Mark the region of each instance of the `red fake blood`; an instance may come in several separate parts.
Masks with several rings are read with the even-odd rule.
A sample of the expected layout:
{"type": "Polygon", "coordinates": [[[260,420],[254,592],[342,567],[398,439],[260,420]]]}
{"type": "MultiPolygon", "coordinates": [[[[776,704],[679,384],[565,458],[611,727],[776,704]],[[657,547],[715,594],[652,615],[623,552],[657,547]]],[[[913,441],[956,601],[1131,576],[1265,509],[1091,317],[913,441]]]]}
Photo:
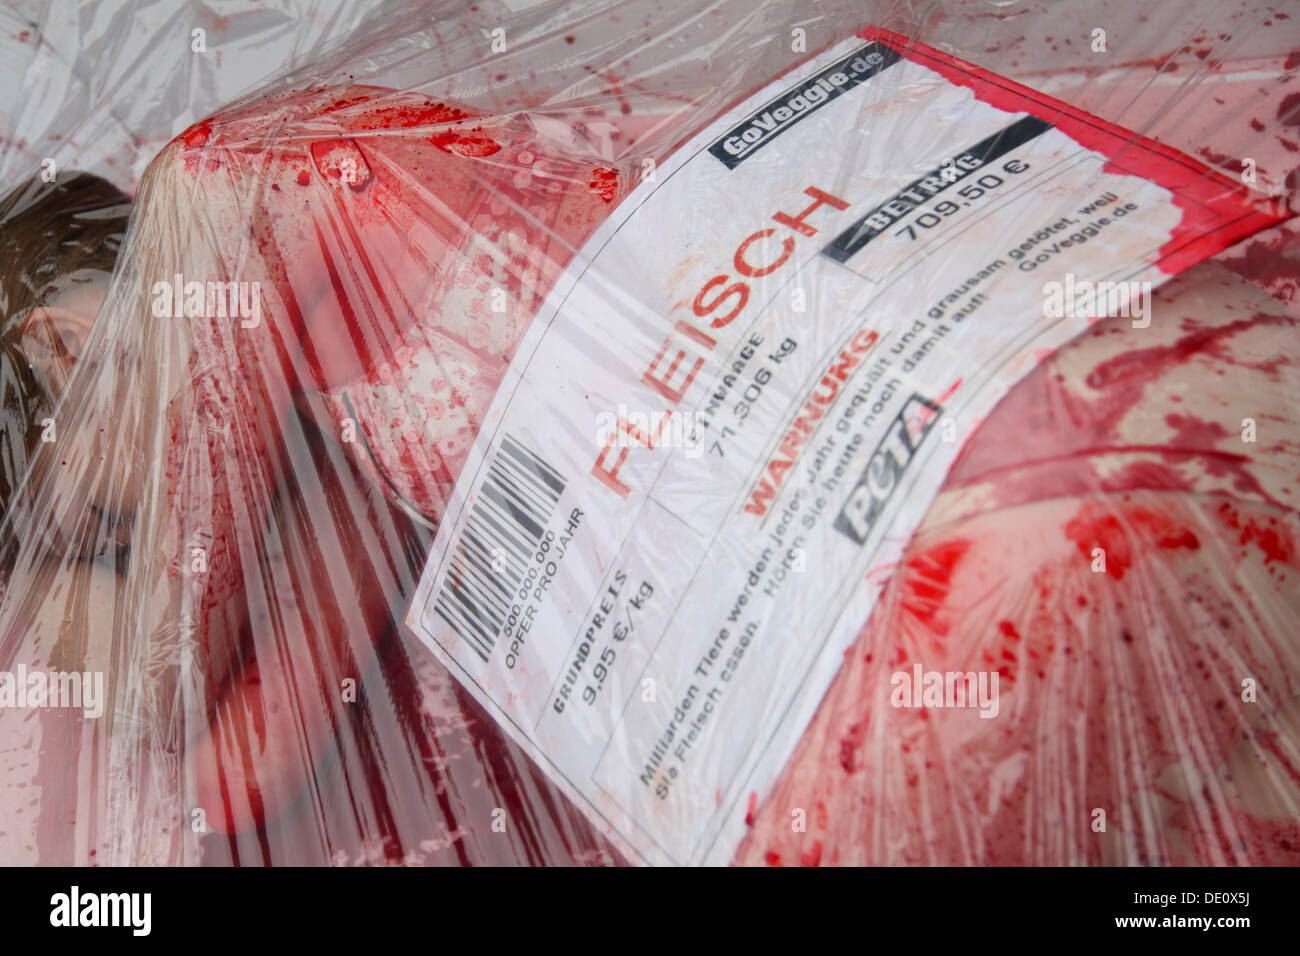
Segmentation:
{"type": "Polygon", "coordinates": [[[445,151],[468,158],[480,158],[492,155],[500,150],[501,146],[486,135],[480,135],[482,127],[475,127],[468,133],[449,132],[430,137],[430,141],[445,151]]]}
{"type": "MultiPolygon", "coordinates": [[[[1236,274],[1268,291],[1281,301],[1294,303],[1300,301],[1300,257],[1286,255],[1288,250],[1296,246],[1296,233],[1284,226],[1271,231],[1267,238],[1257,238],[1244,245],[1241,254],[1222,258],[1223,265],[1236,274]]],[[[1300,190],[1300,185],[1291,185],[1292,191],[1300,190]]]]}
{"type": "Polygon", "coordinates": [[[1292,93],[1283,98],[1279,105],[1277,112],[1277,118],[1283,125],[1300,127],[1300,93],[1292,93]]]}
{"type": "Polygon", "coordinates": [[[589,188],[599,196],[607,203],[612,202],[617,192],[617,174],[614,170],[603,167],[597,167],[592,171],[592,176],[588,183],[589,188]]]}
{"type": "MultiPolygon", "coordinates": [[[[1222,448],[1230,432],[1225,424],[1172,413],[1164,421],[1176,434],[1160,444],[1135,444],[1123,431],[1128,416],[1141,405],[1149,387],[1167,377],[1173,370],[1202,358],[1244,367],[1274,377],[1290,359],[1281,355],[1259,362],[1240,361],[1229,350],[1231,337],[1260,325],[1287,326],[1287,318],[1262,313],[1222,325],[1203,327],[1188,321],[1185,334],[1171,344],[1129,349],[1097,363],[1085,377],[1082,388],[1069,384],[1053,359],[1037,367],[999,403],[995,416],[1001,427],[985,429],[962,449],[947,478],[950,488],[986,483],[995,486],[998,502],[1003,506],[1055,496],[1151,488],[1163,490],[1192,490],[1183,466],[1195,458],[1210,475],[1229,476],[1237,489],[1277,504],[1250,472],[1251,457],[1222,448]],[[1100,473],[1090,465],[1095,458],[1127,454],[1144,458],[1100,473]]],[[[1092,335],[1130,334],[1125,330],[1097,328],[1092,335]]]]}
{"type": "Polygon", "coordinates": [[[864,719],[852,725],[840,743],[840,764],[846,774],[853,774],[859,767],[857,760],[857,754],[865,740],[867,728],[867,720],[864,719]]]}
{"type": "Polygon", "coordinates": [[[906,594],[901,603],[903,607],[934,634],[941,635],[948,633],[949,622],[941,616],[956,567],[969,549],[971,543],[963,539],[947,540],[927,551],[909,558],[905,563],[904,584],[906,594]]]}
{"type": "Polygon", "coordinates": [[[1263,524],[1251,517],[1242,518],[1238,509],[1229,502],[1224,502],[1216,509],[1216,515],[1227,528],[1238,534],[1239,543],[1244,547],[1254,545],[1263,553],[1265,566],[1274,561],[1291,565],[1296,565],[1298,549],[1294,535],[1273,516],[1263,524]]]}
{"type": "Polygon", "coordinates": [[[212,128],[210,121],[205,121],[191,127],[181,135],[180,139],[184,147],[189,149],[200,148],[206,144],[210,136],[212,128]]]}
{"type": "MultiPolygon", "coordinates": [[[[369,166],[356,142],[349,139],[336,139],[311,143],[310,150],[315,165],[327,183],[345,185],[356,191],[363,189],[371,180],[372,176],[369,166]]],[[[299,184],[304,173],[300,173],[299,184]]]]}
{"type": "Polygon", "coordinates": [[[823,841],[817,840],[809,850],[802,854],[800,861],[800,865],[806,867],[815,867],[819,865],[821,860],[823,849],[823,841]]]}
{"type": "MultiPolygon", "coordinates": [[[[1255,320],[1244,319],[1223,325],[1200,328],[1170,344],[1132,350],[1107,360],[1095,367],[1086,380],[1087,386],[1098,390],[1114,388],[1125,384],[1143,386],[1163,373],[1167,368],[1185,363],[1193,356],[1202,351],[1210,351],[1221,340],[1250,327],[1255,320]]],[[[1118,417],[1119,409],[1113,409],[1113,413],[1118,417]]]]}
{"type": "Polygon", "coordinates": [[[1279,734],[1274,731],[1259,731],[1258,736],[1258,742],[1276,758],[1289,777],[1298,784],[1300,784],[1300,771],[1284,751],[1279,740],[1279,734]]]}
{"type": "Polygon", "coordinates": [[[1263,865],[1296,865],[1300,860],[1300,825],[1291,820],[1261,818],[1246,812],[1229,813],[1219,801],[1207,793],[1202,793],[1198,801],[1202,808],[1201,812],[1180,811],[1173,819],[1187,834],[1197,856],[1205,861],[1223,858],[1224,847],[1238,847],[1237,852],[1245,851],[1251,860],[1263,865]]]}
{"type": "Polygon", "coordinates": [[[1112,502],[1086,501],[1066,526],[1065,532],[1087,561],[1092,562],[1094,549],[1101,548],[1105,553],[1105,573],[1120,581],[1133,565],[1144,548],[1153,546],[1162,550],[1199,549],[1201,543],[1195,533],[1170,517],[1142,507],[1117,510],[1112,502]]]}
{"type": "Polygon", "coordinates": [[[452,126],[433,132],[428,140],[444,151],[469,158],[478,158],[491,155],[499,151],[502,147],[478,125],[467,125],[476,121],[480,114],[445,104],[424,101],[393,103],[380,96],[374,106],[369,103],[379,92],[366,90],[339,99],[321,112],[327,114],[347,111],[342,123],[348,131],[407,129],[428,126],[452,126]]]}
{"type": "MultiPolygon", "coordinates": [[[[1236,157],[1220,153],[1204,146],[1196,151],[1210,163],[1223,169],[1236,173],[1242,169],[1241,160],[1236,157]]],[[[1260,172],[1265,172],[1261,168],[1260,172]]]]}
{"type": "Polygon", "coordinates": [[[1200,447],[1211,448],[1219,440],[1229,435],[1229,431],[1217,422],[1207,422],[1196,417],[1169,413],[1165,418],[1166,424],[1177,432],[1171,444],[1177,447],[1195,448],[1200,447]]]}

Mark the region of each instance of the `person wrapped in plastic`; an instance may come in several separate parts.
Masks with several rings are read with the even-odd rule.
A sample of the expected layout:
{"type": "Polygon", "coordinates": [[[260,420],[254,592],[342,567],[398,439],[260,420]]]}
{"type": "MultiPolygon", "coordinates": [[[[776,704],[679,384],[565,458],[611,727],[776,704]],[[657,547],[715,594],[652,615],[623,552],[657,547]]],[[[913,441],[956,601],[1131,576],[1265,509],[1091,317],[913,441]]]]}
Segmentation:
{"type": "MultiPolygon", "coordinates": [[[[612,860],[609,848],[434,661],[395,629],[480,420],[534,311],[589,236],[634,184],[644,161],[662,160],[697,122],[682,102],[635,109],[615,123],[613,160],[574,148],[571,127],[391,89],[342,82],[251,97],[186,130],[164,149],[141,181],[127,246],[93,326],[70,326],[61,299],[25,316],[25,360],[51,383],[51,439],[23,445],[32,462],[7,519],[4,661],[108,675],[104,722],[41,713],[40,765],[10,764],[41,781],[39,806],[8,808],[5,827],[43,860],[431,862],[612,860]],[[95,784],[58,795],[57,774],[95,784]]],[[[1106,323],[1038,368],[971,440],[776,789],[754,816],[739,862],[1101,863],[1286,862],[1297,853],[1295,588],[1293,372],[1277,346],[1294,338],[1294,317],[1223,273],[1202,269],[1163,293],[1182,321],[1139,349],[1106,323]],[[1008,720],[890,709],[885,676],[919,657],[998,668],[1008,720]],[[1245,457],[1205,422],[1205,406],[1244,395],[1285,437],[1245,457]],[[1156,391],[1185,405],[1156,423],[1133,409],[1156,391]],[[1099,577],[1083,559],[1100,535],[1112,559],[1099,577]],[[1273,704],[1244,710],[1238,672],[1273,704]],[[1096,808],[1108,809],[1111,837],[1091,839],[1096,808]],[[807,832],[789,828],[793,807],[811,808],[807,832]],[[1188,367],[1213,386],[1187,392],[1188,367]]],[[[5,729],[7,753],[33,747],[31,723],[5,729]]]]}

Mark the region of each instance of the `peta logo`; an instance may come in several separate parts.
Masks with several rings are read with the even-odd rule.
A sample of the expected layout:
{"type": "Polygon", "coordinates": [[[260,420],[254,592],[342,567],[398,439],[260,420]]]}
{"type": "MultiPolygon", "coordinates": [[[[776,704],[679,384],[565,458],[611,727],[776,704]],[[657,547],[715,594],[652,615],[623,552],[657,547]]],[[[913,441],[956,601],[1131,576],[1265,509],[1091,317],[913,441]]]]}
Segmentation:
{"type": "Polygon", "coordinates": [[[872,454],[862,475],[832,525],[835,529],[858,544],[864,544],[901,481],[918,448],[943,410],[941,406],[914,392],[907,400],[872,454]]]}
{"type": "Polygon", "coordinates": [[[56,927],[130,927],[134,936],[148,936],[151,931],[151,893],[81,893],[78,886],[73,885],[68,893],[56,893],[51,898],[50,925],[56,927]]]}

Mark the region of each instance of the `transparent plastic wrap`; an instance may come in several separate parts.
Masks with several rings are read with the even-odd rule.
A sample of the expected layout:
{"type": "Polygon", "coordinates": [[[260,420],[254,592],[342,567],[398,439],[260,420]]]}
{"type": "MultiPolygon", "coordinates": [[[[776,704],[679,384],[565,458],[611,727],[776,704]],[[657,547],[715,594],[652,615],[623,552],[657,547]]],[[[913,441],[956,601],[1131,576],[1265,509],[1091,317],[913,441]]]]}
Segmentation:
{"type": "MultiPolygon", "coordinates": [[[[0,857],[6,862],[146,864],[605,864],[627,862],[1072,864],[1295,863],[1300,846],[1297,338],[1293,233],[1299,30],[1283,11],[1030,4],[634,3],[414,4],[376,18],[348,5],[295,31],[276,19],[233,32],[247,52],[295,37],[296,68],[219,109],[203,92],[147,94],[136,150],[175,104],[175,133],[138,178],[70,151],[52,184],[8,140],[0,228],[5,251],[3,600],[0,604],[0,857]]],[[[48,92],[52,134],[79,94],[48,92]]],[[[33,125],[29,107],[9,114],[10,131],[33,125]]],[[[109,39],[135,28],[110,16],[109,39]]]]}

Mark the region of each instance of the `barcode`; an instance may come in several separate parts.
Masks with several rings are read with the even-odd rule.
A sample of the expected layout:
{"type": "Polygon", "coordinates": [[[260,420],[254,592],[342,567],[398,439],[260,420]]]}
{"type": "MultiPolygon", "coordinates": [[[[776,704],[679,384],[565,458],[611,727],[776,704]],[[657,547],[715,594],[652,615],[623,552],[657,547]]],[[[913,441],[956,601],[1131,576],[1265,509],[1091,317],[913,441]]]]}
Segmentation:
{"type": "Polygon", "coordinates": [[[448,570],[434,606],[434,610],[486,663],[507,619],[514,596],[526,579],[527,571],[565,487],[566,480],[552,467],[509,436],[505,436],[469,509],[469,517],[454,548],[448,570]]]}

